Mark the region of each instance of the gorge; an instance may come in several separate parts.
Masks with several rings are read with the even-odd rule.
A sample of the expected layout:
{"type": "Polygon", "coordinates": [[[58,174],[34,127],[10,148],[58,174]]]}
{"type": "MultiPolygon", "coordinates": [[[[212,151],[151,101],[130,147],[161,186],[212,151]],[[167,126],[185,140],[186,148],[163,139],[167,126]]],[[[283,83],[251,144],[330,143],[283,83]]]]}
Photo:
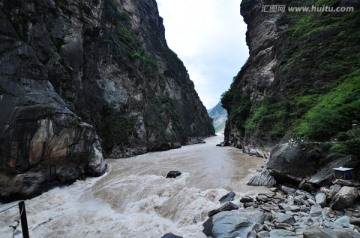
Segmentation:
{"type": "MultiPolygon", "coordinates": [[[[36,0],[32,1],[0,0],[0,193],[1,205],[0,234],[13,235],[11,225],[18,217],[18,211],[6,210],[20,199],[26,199],[30,234],[35,237],[178,237],[169,233],[185,237],[247,237],[302,237],[360,237],[360,182],[360,123],[360,2],[356,0],[241,0],[240,12],[248,26],[246,36],[250,57],[236,76],[229,90],[224,93],[220,103],[229,113],[223,137],[215,136],[211,120],[197,93],[184,65],[167,46],[164,27],[155,0],[36,0]],[[352,7],[352,12],[290,12],[288,7],[311,6],[352,7]],[[334,179],[333,167],[353,168],[352,180],[334,179]],[[265,6],[286,6],[285,11],[266,11],[265,6]],[[166,178],[166,173],[178,169],[182,174],[175,178],[166,178]]],[[[21,237],[20,229],[14,229],[15,237],[21,237]]]]}
{"type": "Polygon", "coordinates": [[[159,16],[155,0],[146,0],[140,1],[122,0],[86,1],[80,0],[58,1],[47,0],[39,1],[15,1],[1,0],[0,4],[1,8],[0,99],[0,198],[16,195],[32,195],[55,183],[68,183],[85,176],[101,175],[105,171],[104,157],[126,157],[153,151],[177,148],[189,142],[196,142],[197,138],[212,135],[214,131],[207,113],[198,96],[183,64],[167,46],[161,17],[159,16]]]}

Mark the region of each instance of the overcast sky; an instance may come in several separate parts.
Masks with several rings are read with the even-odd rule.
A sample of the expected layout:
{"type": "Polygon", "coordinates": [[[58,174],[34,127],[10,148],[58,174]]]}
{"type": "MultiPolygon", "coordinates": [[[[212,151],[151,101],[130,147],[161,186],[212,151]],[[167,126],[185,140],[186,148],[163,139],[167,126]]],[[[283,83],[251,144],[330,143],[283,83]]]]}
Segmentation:
{"type": "Polygon", "coordinates": [[[179,57],[184,63],[188,71],[198,93],[204,105],[209,109],[216,105],[219,102],[221,94],[229,88],[233,78],[237,74],[241,67],[246,61],[248,57],[248,50],[245,40],[246,25],[240,15],[240,0],[157,0],[160,16],[163,17],[166,31],[166,38],[169,46],[179,57]]]}

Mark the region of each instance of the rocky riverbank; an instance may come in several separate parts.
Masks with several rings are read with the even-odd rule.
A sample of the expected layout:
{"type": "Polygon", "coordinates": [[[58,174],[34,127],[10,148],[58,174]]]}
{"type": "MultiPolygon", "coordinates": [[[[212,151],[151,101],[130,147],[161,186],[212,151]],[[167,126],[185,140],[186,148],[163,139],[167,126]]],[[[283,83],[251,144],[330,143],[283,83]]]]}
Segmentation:
{"type": "Polygon", "coordinates": [[[244,238],[253,237],[277,237],[301,237],[305,238],[328,237],[360,237],[360,204],[353,204],[359,198],[359,190],[354,187],[342,186],[336,184],[329,187],[324,187],[317,194],[313,194],[306,191],[285,186],[276,187],[270,188],[271,192],[259,194],[253,197],[247,196],[242,196],[240,200],[234,201],[234,194],[228,193],[228,201],[218,209],[209,212],[209,218],[203,225],[204,229],[203,232],[209,237],[219,238],[224,237],[240,237],[244,238]]]}

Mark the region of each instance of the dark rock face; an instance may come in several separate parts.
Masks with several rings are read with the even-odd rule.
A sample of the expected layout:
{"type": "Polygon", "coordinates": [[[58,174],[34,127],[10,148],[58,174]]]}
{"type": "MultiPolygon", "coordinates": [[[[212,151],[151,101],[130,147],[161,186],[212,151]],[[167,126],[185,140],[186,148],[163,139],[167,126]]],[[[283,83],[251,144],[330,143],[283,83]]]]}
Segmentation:
{"type": "MultiPolygon", "coordinates": [[[[258,149],[265,150],[279,143],[283,143],[293,138],[305,138],[310,141],[323,142],[328,142],[328,153],[338,153],[334,159],[344,155],[359,155],[359,135],[357,125],[359,120],[358,111],[352,108],[358,108],[359,93],[360,87],[357,83],[360,73],[360,50],[358,46],[358,30],[359,14],[355,11],[351,13],[325,14],[295,14],[289,11],[281,13],[276,11],[262,12],[268,5],[283,5],[287,8],[299,5],[299,1],[291,0],[241,0],[240,11],[247,25],[246,41],[249,48],[250,57],[236,76],[229,90],[224,93],[221,101],[224,108],[228,111],[229,119],[225,129],[224,142],[238,148],[242,148],[247,153],[258,149]],[[347,50],[343,49],[342,44],[348,45],[347,50]],[[332,62],[328,64],[323,62],[332,62]]],[[[360,1],[336,1],[336,6],[345,6],[359,9],[360,1]]],[[[302,6],[321,5],[323,1],[315,0],[313,1],[302,1],[302,6]]]]}
{"type": "Polygon", "coordinates": [[[165,150],[179,147],[191,138],[212,135],[214,131],[207,113],[198,96],[183,64],[171,50],[167,47],[162,20],[159,16],[155,0],[115,0],[93,1],[78,0],[58,1],[45,0],[33,1],[20,1],[0,0],[0,109],[0,168],[1,178],[0,195],[5,196],[16,193],[31,194],[39,190],[43,183],[58,180],[50,177],[50,166],[61,181],[73,180],[84,175],[99,175],[104,171],[103,152],[108,156],[124,157],[156,150],[165,150]]]}

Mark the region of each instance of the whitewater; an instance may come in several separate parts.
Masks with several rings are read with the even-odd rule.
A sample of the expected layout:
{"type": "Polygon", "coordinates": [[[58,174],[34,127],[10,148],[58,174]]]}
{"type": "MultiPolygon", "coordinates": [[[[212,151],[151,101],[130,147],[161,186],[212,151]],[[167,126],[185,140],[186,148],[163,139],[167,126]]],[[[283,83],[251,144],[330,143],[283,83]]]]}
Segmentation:
{"type": "MultiPolygon", "coordinates": [[[[59,188],[55,188],[37,197],[25,201],[30,237],[75,237],[136,238],[140,237],[159,238],[169,232],[188,238],[207,238],[202,232],[202,223],[206,221],[208,212],[221,206],[218,200],[230,191],[234,191],[237,195],[234,203],[239,205],[239,200],[242,195],[254,195],[261,192],[268,192],[267,188],[261,187],[251,187],[246,185],[247,181],[263,163],[263,159],[246,155],[236,148],[215,146],[224,138],[221,136],[206,138],[206,144],[189,145],[178,149],[162,152],[154,152],[125,159],[108,159],[108,172],[99,178],[90,178],[83,181],[78,181],[71,185],[59,188]],[[177,170],[182,172],[181,176],[175,179],[167,179],[166,174],[171,170],[177,170]]],[[[16,207],[0,214],[0,238],[13,238],[13,228],[9,227],[19,216],[18,208],[16,207]]],[[[18,202],[0,204],[0,210],[12,206],[18,202]]],[[[15,232],[15,237],[22,237],[20,225],[15,232]]]]}

